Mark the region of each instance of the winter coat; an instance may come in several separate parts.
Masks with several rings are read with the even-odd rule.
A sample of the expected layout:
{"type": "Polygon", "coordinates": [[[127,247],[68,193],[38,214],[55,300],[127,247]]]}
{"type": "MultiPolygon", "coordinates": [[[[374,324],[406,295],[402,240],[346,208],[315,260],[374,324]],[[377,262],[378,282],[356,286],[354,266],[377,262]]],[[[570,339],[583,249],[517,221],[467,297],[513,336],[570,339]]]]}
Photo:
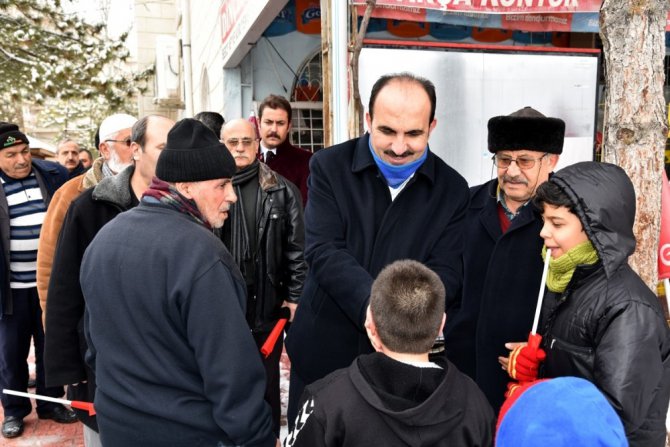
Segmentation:
{"type": "Polygon", "coordinates": [[[548,354],[541,373],[542,377],[578,376],[593,382],[605,395],[621,418],[631,446],[665,447],[666,431],[665,424],[670,396],[670,332],[658,299],[626,262],[635,249],[635,238],[632,230],[636,204],[633,186],[623,170],[617,166],[603,163],[578,163],[556,173],[550,181],[560,186],[570,198],[589,239],[597,250],[600,261],[593,266],[578,266],[564,293],[547,295],[543,304],[542,321],[543,347],[548,354]]]}
{"type": "Polygon", "coordinates": [[[296,421],[296,427],[287,439],[286,447],[391,446],[413,446],[488,447],[492,445],[495,421],[493,412],[485,397],[471,379],[459,372],[454,365],[441,358],[442,369],[417,367],[399,362],[379,353],[358,357],[349,368],[336,371],[307,387],[303,399],[304,403],[296,421]]]}
{"type": "Polygon", "coordinates": [[[48,207],[40,233],[37,257],[37,265],[36,280],[38,293],[42,310],[42,319],[44,324],[46,317],[46,308],[48,285],[51,272],[56,245],[65,215],[72,201],[82,193],[85,189],[83,186],[83,174],[70,179],[60,188],[56,191],[48,207]]]}
{"type": "MultiPolygon", "coordinates": [[[[115,176],[102,179],[98,185],[83,192],[73,201],[66,214],[57,244],[49,283],[45,330],[45,373],[47,386],[58,386],[76,384],[85,380],[87,384],[68,388],[68,398],[75,400],[92,401],[95,393],[95,377],[84,361],[87,346],[83,331],[83,322],[85,303],[79,280],[80,269],[84,252],[99,230],[120,213],[137,205],[137,200],[129,183],[135,168],[131,166],[115,176]]],[[[96,430],[95,417],[88,416],[87,411],[75,410],[83,423],[96,430]]]]}
{"type": "Polygon", "coordinates": [[[271,169],[287,179],[299,188],[303,206],[305,206],[308,196],[308,179],[310,171],[309,164],[312,153],[309,151],[291,145],[288,138],[276,148],[275,155],[267,164],[271,169]]]}
{"type": "Polygon", "coordinates": [[[543,241],[539,234],[543,223],[536,209],[529,203],[522,207],[506,232],[502,233],[498,212],[497,193],[498,180],[492,180],[471,189],[471,200],[465,224],[464,277],[460,309],[448,313],[445,328],[445,346],[447,357],[463,372],[475,379],[496,412],[502,404],[509,377],[499,366],[498,356],[507,356],[509,352],[503,345],[508,342],[526,340],[531,329],[539,291],[543,265],[541,254],[543,241]]]}
{"type": "Polygon", "coordinates": [[[367,135],[318,152],[313,156],[310,164],[309,197],[306,212],[306,244],[305,255],[309,269],[300,304],[285,343],[294,369],[307,385],[337,369],[348,366],[358,355],[372,350],[363,326],[372,282],[383,267],[396,260],[411,259],[424,263],[439,275],[445,285],[449,307],[462,282],[462,227],[469,200],[467,184],[463,177],[431,152],[393,202],[389,190],[371,155],[367,135]]]}
{"type": "Polygon", "coordinates": [[[253,313],[255,321],[251,325],[253,330],[269,332],[277,321],[280,309],[284,301],[297,303],[301,295],[307,269],[307,265],[304,258],[304,218],[300,194],[296,186],[268,168],[265,164],[260,163],[258,176],[259,190],[257,209],[256,239],[258,247],[254,255],[256,296],[248,297],[248,306],[255,306],[253,313]]]}
{"type": "Polygon", "coordinates": [[[85,332],[89,348],[86,361],[95,368],[98,386],[95,402],[102,443],[107,447],[124,446],[165,447],[235,445],[272,447],[277,442],[272,430],[269,406],[264,401],[265,373],[255,344],[245,320],[245,282],[231,256],[217,236],[190,216],[164,204],[143,202],[138,206],[118,216],[100,230],[85,253],[81,269],[81,283],[86,302],[85,332]]]}
{"type": "MultiPolygon", "coordinates": [[[[6,197],[3,188],[0,187],[0,241],[4,255],[0,261],[0,319],[4,315],[13,315],[13,304],[10,286],[9,276],[10,256],[10,221],[9,210],[6,197]]],[[[38,159],[32,159],[32,166],[35,173],[45,205],[48,208],[51,199],[58,188],[68,180],[68,173],[67,169],[57,163],[38,159]]]]}

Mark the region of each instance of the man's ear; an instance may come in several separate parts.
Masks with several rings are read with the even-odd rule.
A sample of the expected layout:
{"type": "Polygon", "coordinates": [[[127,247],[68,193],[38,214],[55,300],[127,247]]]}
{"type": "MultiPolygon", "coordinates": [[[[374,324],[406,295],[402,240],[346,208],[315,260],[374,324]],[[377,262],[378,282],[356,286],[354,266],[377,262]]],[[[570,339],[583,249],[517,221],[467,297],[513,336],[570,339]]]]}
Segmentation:
{"type": "Polygon", "coordinates": [[[373,347],[377,351],[381,351],[381,344],[378,336],[376,328],[369,304],[366,311],[366,319],[364,325],[368,337],[373,347]]]}
{"type": "Polygon", "coordinates": [[[136,142],[132,142],[131,145],[131,146],[133,157],[132,157],[134,161],[139,161],[140,157],[141,147],[136,142]]]}
{"type": "Polygon", "coordinates": [[[191,191],[193,187],[193,183],[191,182],[176,182],[175,184],[175,188],[176,188],[178,192],[188,199],[193,199],[192,191],[191,191]]]}
{"type": "Polygon", "coordinates": [[[99,147],[98,149],[100,154],[103,158],[105,160],[110,160],[110,149],[107,143],[105,142],[100,142],[99,147]]]}

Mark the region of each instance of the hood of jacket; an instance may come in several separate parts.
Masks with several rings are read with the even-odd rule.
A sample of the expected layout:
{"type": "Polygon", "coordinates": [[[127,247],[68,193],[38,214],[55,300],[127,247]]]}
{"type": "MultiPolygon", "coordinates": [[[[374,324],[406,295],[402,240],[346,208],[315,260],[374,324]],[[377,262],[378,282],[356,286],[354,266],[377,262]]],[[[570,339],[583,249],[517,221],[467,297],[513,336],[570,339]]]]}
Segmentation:
{"type": "Polygon", "coordinates": [[[460,424],[464,417],[462,402],[466,397],[462,387],[454,386],[457,370],[451,365],[441,364],[444,369],[430,368],[420,368],[399,362],[379,353],[374,353],[369,355],[361,356],[351,365],[349,372],[350,378],[363,399],[381,415],[391,431],[408,445],[436,445],[445,438],[460,424]],[[444,388],[454,388],[448,391],[444,388]]]}
{"type": "Polygon", "coordinates": [[[636,244],[633,228],[636,210],[636,200],[633,184],[623,169],[616,165],[607,163],[581,162],[569,166],[555,173],[549,180],[559,186],[567,195],[575,207],[578,216],[590,240],[596,249],[601,260],[607,277],[611,277],[612,273],[634,252],[636,244]]]}
{"type": "Polygon", "coordinates": [[[93,200],[100,200],[109,202],[125,209],[129,208],[132,202],[132,189],[130,186],[130,179],[134,172],[135,166],[131,165],[116,175],[111,177],[104,178],[97,184],[93,190],[92,195],[93,200]]]}

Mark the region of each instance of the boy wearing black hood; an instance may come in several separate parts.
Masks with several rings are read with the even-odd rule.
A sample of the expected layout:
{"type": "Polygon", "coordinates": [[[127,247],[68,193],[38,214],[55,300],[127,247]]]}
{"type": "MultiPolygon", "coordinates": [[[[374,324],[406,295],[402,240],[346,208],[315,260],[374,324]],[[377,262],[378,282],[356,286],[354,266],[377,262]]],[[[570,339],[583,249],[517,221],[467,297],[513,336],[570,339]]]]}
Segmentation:
{"type": "Polygon", "coordinates": [[[359,356],[350,367],[336,371],[307,387],[302,399],[303,403],[292,431],[286,441],[286,446],[368,446],[373,445],[396,446],[488,446],[492,444],[495,420],[491,407],[475,383],[447,360],[429,361],[428,353],[444,324],[445,289],[438,275],[417,261],[404,260],[394,262],[383,269],[373,284],[366,316],[365,328],[376,353],[359,356]]]}
{"type": "Polygon", "coordinates": [[[521,345],[508,344],[508,348],[514,348],[512,360],[500,359],[513,378],[524,381],[542,378],[573,376],[584,378],[595,384],[606,397],[622,420],[630,447],[664,447],[666,437],[665,421],[670,395],[670,333],[658,299],[626,262],[635,249],[634,223],[636,204],[634,187],[622,168],[608,163],[582,162],[567,167],[559,171],[538,188],[534,202],[542,212],[544,225],[540,234],[551,253],[539,332],[543,338],[540,350],[521,345]]]}

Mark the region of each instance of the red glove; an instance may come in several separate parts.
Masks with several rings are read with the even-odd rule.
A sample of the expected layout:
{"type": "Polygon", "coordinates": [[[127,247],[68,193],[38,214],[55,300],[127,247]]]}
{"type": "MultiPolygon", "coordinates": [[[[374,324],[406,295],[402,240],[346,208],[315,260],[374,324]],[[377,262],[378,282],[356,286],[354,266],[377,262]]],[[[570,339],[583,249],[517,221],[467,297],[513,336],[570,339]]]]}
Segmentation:
{"type": "Polygon", "coordinates": [[[542,361],[546,358],[546,354],[544,350],[539,347],[542,337],[536,334],[530,334],[528,344],[524,346],[518,346],[510,353],[508,370],[510,377],[521,382],[530,382],[537,379],[539,366],[542,361]]]}

